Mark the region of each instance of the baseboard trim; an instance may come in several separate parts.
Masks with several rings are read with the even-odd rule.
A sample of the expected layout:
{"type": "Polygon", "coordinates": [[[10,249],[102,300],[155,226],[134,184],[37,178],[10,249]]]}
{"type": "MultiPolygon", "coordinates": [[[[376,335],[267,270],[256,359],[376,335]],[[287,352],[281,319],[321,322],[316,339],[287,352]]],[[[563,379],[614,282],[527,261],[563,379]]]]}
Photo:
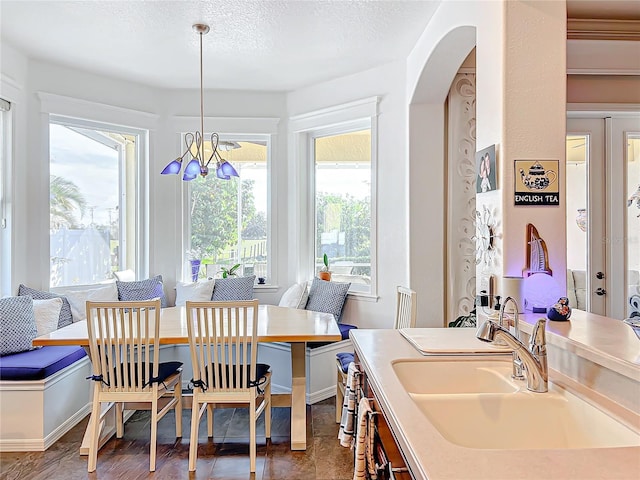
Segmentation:
{"type": "Polygon", "coordinates": [[[91,411],[91,403],[87,403],[86,405],[54,430],[51,434],[47,435],[44,440],[44,446],[46,450],[87,416],[91,411]]]}
{"type": "Polygon", "coordinates": [[[332,397],[336,395],[336,385],[334,385],[315,392],[307,392],[306,397],[306,403],[311,405],[327,399],[332,397]]]}

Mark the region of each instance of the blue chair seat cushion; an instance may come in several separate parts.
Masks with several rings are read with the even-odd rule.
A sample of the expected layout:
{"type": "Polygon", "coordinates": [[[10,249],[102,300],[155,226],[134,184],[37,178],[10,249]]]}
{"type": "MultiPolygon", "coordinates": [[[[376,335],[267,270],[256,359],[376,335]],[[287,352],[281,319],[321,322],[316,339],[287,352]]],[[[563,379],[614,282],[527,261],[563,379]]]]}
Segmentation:
{"type": "Polygon", "coordinates": [[[347,373],[349,364],[354,361],[354,353],[345,352],[336,354],[336,356],[341,365],[341,368],[344,373],[347,373]]]}
{"type": "MultiPolygon", "coordinates": [[[[178,371],[184,363],[176,361],[171,361],[169,362],[160,362],[158,365],[158,376],[148,382],[144,375],[146,370],[143,365],[143,376],[142,381],[143,385],[150,383],[162,383],[169,377],[178,371]]],[[[130,368],[128,363],[121,365],[121,379],[124,375],[123,365],[127,365],[127,368],[130,368]]],[[[135,380],[137,381],[137,369],[133,368],[135,380]]],[[[110,378],[106,380],[113,386],[114,384],[110,378]]],[[[149,365],[148,370],[152,371],[152,365],[149,365]]],[[[116,371],[114,369],[114,376],[116,375],[116,371]]]]}
{"type": "Polygon", "coordinates": [[[48,377],[72,364],[86,356],[86,352],[83,347],[75,346],[46,346],[38,349],[0,357],[0,380],[41,380],[48,377]]]}
{"type": "Polygon", "coordinates": [[[342,337],[342,340],[348,339],[350,330],[355,329],[359,328],[358,327],[354,325],[344,324],[338,324],[339,329],[342,337]]]}
{"type": "MultiPolygon", "coordinates": [[[[248,388],[252,386],[261,385],[270,369],[270,365],[262,363],[256,363],[256,380],[250,380],[248,372],[250,367],[248,365],[246,374],[240,369],[240,384],[244,383],[242,378],[246,378],[250,381],[244,386],[248,388]]],[[[228,386],[230,382],[230,378],[235,376],[235,366],[226,365],[225,372],[227,384],[228,386]]],[[[206,384],[208,376],[208,368],[205,368],[205,372],[203,380],[206,384]]],[[[218,365],[219,369],[219,375],[222,375],[222,365],[218,365]]],[[[214,383],[215,381],[215,375],[214,377],[214,383]]],[[[191,383],[194,383],[193,379],[191,383]]]]}

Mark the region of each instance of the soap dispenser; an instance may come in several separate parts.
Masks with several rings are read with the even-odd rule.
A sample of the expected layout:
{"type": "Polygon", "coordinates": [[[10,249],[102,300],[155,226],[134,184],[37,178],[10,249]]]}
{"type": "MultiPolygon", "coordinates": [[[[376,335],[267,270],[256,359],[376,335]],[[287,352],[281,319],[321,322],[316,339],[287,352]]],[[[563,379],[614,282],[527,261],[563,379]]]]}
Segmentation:
{"type": "Polygon", "coordinates": [[[500,302],[501,296],[497,295],[495,296],[496,302],[491,312],[488,317],[491,321],[492,320],[497,323],[499,322],[500,312],[501,306],[500,302]]]}

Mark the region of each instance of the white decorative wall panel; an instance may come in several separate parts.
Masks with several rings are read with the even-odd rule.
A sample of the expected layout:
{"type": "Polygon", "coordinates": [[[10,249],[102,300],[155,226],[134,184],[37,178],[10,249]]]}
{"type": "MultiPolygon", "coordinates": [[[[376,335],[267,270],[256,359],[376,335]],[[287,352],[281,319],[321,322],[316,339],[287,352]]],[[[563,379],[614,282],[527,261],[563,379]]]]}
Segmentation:
{"type": "Polygon", "coordinates": [[[475,167],[476,133],[475,115],[476,111],[476,89],[475,74],[462,74],[458,73],[452,83],[448,98],[448,192],[447,233],[447,303],[445,325],[460,315],[466,315],[473,309],[476,283],[475,224],[475,214],[476,204],[475,191],[476,171],[475,167]]]}

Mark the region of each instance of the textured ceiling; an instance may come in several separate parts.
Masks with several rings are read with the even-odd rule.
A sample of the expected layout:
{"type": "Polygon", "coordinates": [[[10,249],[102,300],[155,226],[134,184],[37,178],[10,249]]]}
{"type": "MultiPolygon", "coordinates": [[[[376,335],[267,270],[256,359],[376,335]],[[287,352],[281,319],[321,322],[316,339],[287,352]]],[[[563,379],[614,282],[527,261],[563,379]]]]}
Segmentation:
{"type": "Polygon", "coordinates": [[[308,85],[357,72],[406,57],[424,29],[439,1],[416,0],[380,1],[371,0],[295,1],[273,0],[253,1],[231,0],[209,1],[29,1],[0,0],[0,39],[31,57],[79,69],[164,88],[195,88],[199,86],[198,63],[198,35],[192,31],[192,24],[201,22],[211,25],[211,32],[203,37],[205,88],[275,91],[289,91],[308,85]]]}

